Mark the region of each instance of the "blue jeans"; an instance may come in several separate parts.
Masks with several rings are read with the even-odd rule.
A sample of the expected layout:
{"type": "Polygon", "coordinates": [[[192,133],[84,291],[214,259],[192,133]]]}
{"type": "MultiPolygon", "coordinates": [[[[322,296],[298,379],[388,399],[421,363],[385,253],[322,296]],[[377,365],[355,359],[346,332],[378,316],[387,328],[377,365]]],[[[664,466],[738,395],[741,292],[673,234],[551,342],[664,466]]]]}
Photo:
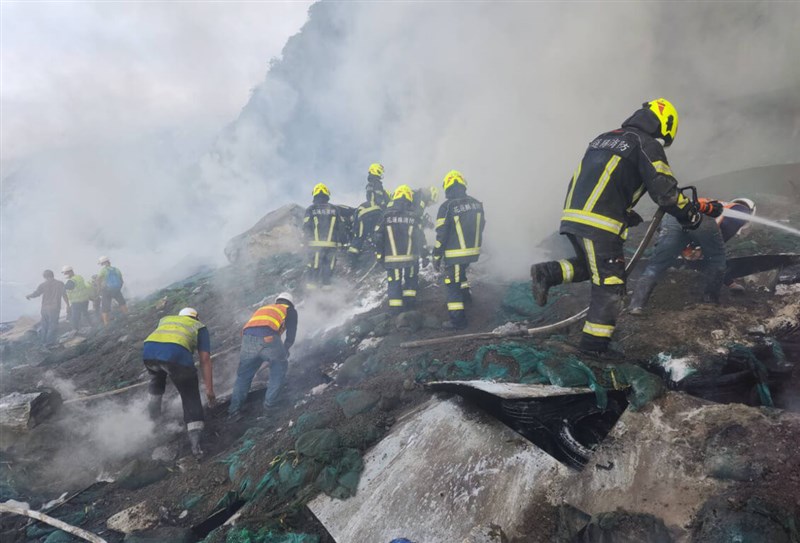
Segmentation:
{"type": "Polygon", "coordinates": [[[636,286],[630,303],[631,307],[644,307],[655,285],[667,269],[674,264],[684,248],[692,241],[702,248],[703,258],[701,272],[705,277],[705,294],[713,301],[718,301],[724,277],[726,262],[724,242],[718,225],[712,218],[704,217],[702,222],[696,230],[684,230],[673,216],[666,216],[663,221],[657,237],[654,252],[636,286]]]}
{"type": "Polygon", "coordinates": [[[263,362],[270,362],[270,376],[264,402],[264,407],[270,407],[274,405],[283,386],[288,366],[288,354],[279,336],[269,336],[273,340],[267,344],[262,337],[243,335],[236,380],[233,390],[229,410],[231,414],[238,412],[247,397],[253,379],[263,362]]]}

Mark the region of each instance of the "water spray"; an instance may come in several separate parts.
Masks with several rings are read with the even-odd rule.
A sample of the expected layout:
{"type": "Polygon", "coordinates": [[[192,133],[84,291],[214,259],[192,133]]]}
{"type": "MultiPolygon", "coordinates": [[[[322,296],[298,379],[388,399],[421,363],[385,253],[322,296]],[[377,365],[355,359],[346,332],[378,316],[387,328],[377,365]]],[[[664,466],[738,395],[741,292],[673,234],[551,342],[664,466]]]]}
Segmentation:
{"type": "Polygon", "coordinates": [[[755,215],[751,215],[747,213],[727,208],[723,210],[722,216],[749,222],[757,223],[784,231],[794,235],[800,237],[800,230],[791,227],[781,223],[755,215]]]}

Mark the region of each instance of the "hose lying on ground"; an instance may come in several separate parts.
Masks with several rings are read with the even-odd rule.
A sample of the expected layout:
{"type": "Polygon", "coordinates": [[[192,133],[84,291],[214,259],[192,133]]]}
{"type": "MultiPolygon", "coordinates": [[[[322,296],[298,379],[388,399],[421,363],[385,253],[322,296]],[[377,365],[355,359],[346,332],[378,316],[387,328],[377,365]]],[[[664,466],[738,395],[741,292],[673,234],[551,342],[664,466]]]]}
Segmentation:
{"type": "Polygon", "coordinates": [[[91,533],[82,529],[68,524],[62,521],[39,512],[5,503],[0,503],[0,513],[10,513],[25,516],[43,522],[91,543],[108,543],[105,539],[91,533]]]}
{"type": "MultiPolygon", "coordinates": [[[[457,335],[401,343],[399,347],[408,348],[427,346],[461,340],[475,340],[530,336],[543,334],[556,331],[582,319],[587,315],[588,307],[578,313],[564,320],[551,324],[519,331],[478,333],[457,335]]],[[[665,214],[664,209],[658,208],[643,238],[632,257],[626,266],[626,274],[631,272],[640,259],[653,237],[665,214]]]]}

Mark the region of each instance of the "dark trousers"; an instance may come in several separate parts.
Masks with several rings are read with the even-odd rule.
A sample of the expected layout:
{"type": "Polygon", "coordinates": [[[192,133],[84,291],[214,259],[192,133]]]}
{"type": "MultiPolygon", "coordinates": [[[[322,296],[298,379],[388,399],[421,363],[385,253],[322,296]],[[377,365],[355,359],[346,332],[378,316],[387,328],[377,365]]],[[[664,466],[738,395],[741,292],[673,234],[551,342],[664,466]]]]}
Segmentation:
{"type": "Polygon", "coordinates": [[[42,308],[41,313],[41,319],[39,333],[40,339],[44,345],[52,345],[56,343],[57,339],[57,331],[60,313],[60,307],[55,308],[42,308]]]}
{"type": "Polygon", "coordinates": [[[324,287],[330,285],[333,273],[336,263],[336,254],[338,249],[334,248],[319,248],[312,249],[307,266],[306,275],[306,286],[310,289],[314,289],[322,286],[324,287]]]}
{"type": "Polygon", "coordinates": [[[467,319],[465,311],[465,302],[469,302],[471,298],[467,276],[467,271],[469,264],[445,265],[445,275],[444,280],[446,288],[446,297],[448,313],[450,320],[454,326],[461,328],[467,326],[467,319]]]}
{"type": "Polygon", "coordinates": [[[593,351],[607,351],[621,307],[623,297],[625,293],[625,262],[623,250],[623,243],[622,239],[595,241],[570,234],[566,234],[574,249],[576,256],[572,258],[549,262],[542,264],[550,281],[550,286],[574,282],[592,281],[591,300],[581,339],[580,348],[593,351]]]}
{"type": "Polygon", "coordinates": [[[684,230],[674,217],[669,216],[664,218],[656,240],[655,248],[646,268],[636,285],[631,301],[631,307],[643,308],[656,284],[670,266],[674,265],[684,248],[691,242],[701,247],[703,256],[701,272],[705,277],[704,293],[710,301],[718,301],[724,280],[726,260],[724,243],[719,226],[714,220],[706,217],[696,230],[684,230]]]}
{"type": "Polygon", "coordinates": [[[116,300],[120,307],[126,306],[126,301],[120,289],[104,289],[102,292],[101,301],[102,313],[111,313],[112,301],[116,300]]]}
{"type": "Polygon", "coordinates": [[[89,301],[85,301],[83,302],[72,302],[70,305],[70,322],[75,330],[79,330],[81,324],[84,319],[86,323],[91,324],[88,309],[89,301]]]}
{"type": "Polygon", "coordinates": [[[202,428],[202,424],[196,424],[205,421],[199,387],[197,371],[194,366],[186,366],[173,362],[167,362],[155,360],[144,360],[144,364],[150,376],[150,381],[148,389],[151,396],[162,397],[165,391],[167,376],[173,382],[180,395],[183,407],[184,421],[189,429],[202,428]]]}
{"type": "Polygon", "coordinates": [[[387,269],[388,283],[388,294],[390,310],[398,313],[405,309],[410,309],[415,306],[419,280],[418,275],[418,265],[402,268],[387,269]]]}

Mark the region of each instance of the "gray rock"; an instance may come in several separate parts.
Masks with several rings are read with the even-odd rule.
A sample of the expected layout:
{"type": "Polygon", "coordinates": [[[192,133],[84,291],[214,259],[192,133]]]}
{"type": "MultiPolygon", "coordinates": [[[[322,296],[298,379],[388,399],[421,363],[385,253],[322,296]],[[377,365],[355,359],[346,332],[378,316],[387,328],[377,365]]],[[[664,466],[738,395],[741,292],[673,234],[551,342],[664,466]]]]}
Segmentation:
{"type": "Polygon", "coordinates": [[[170,445],[165,445],[157,447],[153,451],[151,458],[152,460],[162,462],[173,462],[177,457],[178,451],[176,446],[170,445]]]}
{"type": "Polygon", "coordinates": [[[197,538],[193,536],[191,529],[174,527],[164,527],[127,534],[124,540],[125,543],[193,543],[197,538]]]}
{"type": "Polygon", "coordinates": [[[15,392],[0,398],[0,433],[4,430],[14,432],[25,432],[34,427],[56,412],[61,405],[62,399],[59,393],[54,390],[48,389],[27,393],[15,392]]]}
{"type": "Polygon", "coordinates": [[[151,528],[156,525],[159,519],[159,511],[147,501],[143,501],[112,516],[105,522],[108,528],[115,531],[127,534],[151,528]]]}
{"type": "Polygon", "coordinates": [[[302,250],[298,241],[302,239],[302,222],[304,214],[304,209],[296,204],[288,204],[269,213],[257,222],[252,228],[230,240],[223,251],[230,263],[240,263],[255,262],[270,255],[281,253],[296,253],[302,250]]]}
{"type": "Polygon", "coordinates": [[[127,464],[118,474],[116,480],[120,487],[132,490],[142,488],[160,480],[167,476],[169,472],[165,466],[161,463],[153,460],[142,460],[136,459],[127,464]]]}

